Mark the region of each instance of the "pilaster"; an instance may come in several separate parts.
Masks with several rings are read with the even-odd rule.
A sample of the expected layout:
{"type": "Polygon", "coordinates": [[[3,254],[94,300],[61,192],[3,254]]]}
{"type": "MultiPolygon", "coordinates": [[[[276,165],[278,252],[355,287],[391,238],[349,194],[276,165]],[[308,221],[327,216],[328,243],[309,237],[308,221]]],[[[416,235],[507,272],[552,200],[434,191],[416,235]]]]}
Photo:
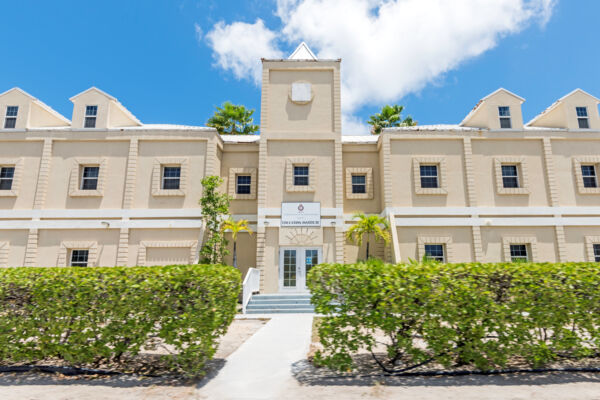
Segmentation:
{"type": "Polygon", "coordinates": [[[547,137],[543,139],[544,162],[547,178],[549,194],[550,202],[551,207],[559,207],[559,200],[557,188],[555,172],[553,156],[551,139],[547,137]]]}
{"type": "Polygon", "coordinates": [[[120,228],[119,241],[117,255],[117,259],[116,266],[128,266],[129,250],[129,228],[120,228]]]}
{"type": "Polygon", "coordinates": [[[130,141],[129,151],[127,165],[125,187],[123,203],[123,208],[128,209],[132,208],[134,199],[136,180],[138,157],[139,147],[139,143],[137,138],[132,138],[130,141]]]}
{"type": "Polygon", "coordinates": [[[564,262],[568,261],[567,259],[566,242],[564,228],[562,225],[555,225],[555,231],[557,247],[558,262],[564,262]]]}
{"type": "Polygon", "coordinates": [[[51,166],[53,140],[50,138],[45,138],[44,141],[37,182],[33,208],[36,209],[42,209],[44,206],[48,187],[48,183],[51,166]]]}
{"type": "Polygon", "coordinates": [[[463,138],[463,151],[466,185],[467,191],[468,207],[477,207],[477,202],[476,197],[474,171],[472,157],[472,145],[470,136],[463,138]]]}
{"type": "Polygon", "coordinates": [[[38,244],[38,229],[30,229],[28,235],[25,255],[24,266],[29,267],[37,266],[38,244]]]}
{"type": "Polygon", "coordinates": [[[483,250],[482,241],[481,230],[480,226],[472,226],[473,249],[474,256],[475,260],[475,262],[482,262],[483,260],[483,250]]]}

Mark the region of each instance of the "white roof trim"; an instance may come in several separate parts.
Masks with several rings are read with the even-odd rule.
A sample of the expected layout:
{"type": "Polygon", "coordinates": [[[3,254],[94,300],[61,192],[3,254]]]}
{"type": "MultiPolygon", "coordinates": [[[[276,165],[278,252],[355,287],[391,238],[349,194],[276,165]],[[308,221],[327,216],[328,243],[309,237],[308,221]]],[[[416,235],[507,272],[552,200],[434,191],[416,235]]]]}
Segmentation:
{"type": "Polygon", "coordinates": [[[522,103],[526,100],[525,99],[508,90],[501,87],[493,92],[482,98],[460,123],[459,125],[462,126],[470,120],[473,115],[479,110],[479,108],[483,102],[500,92],[504,92],[516,98],[522,103]]]}
{"type": "Polygon", "coordinates": [[[36,104],[49,113],[60,120],[70,125],[71,121],[43,102],[18,87],[14,87],[0,94],[0,97],[11,92],[16,91],[30,98],[32,102],[36,104]]]}
{"type": "Polygon", "coordinates": [[[315,60],[316,62],[317,58],[316,55],[312,52],[305,42],[301,42],[300,44],[288,58],[288,59],[303,60],[315,60]]]}
{"type": "Polygon", "coordinates": [[[541,118],[549,113],[555,109],[559,105],[563,102],[562,101],[576,93],[579,92],[590,97],[595,100],[597,104],[600,104],[600,99],[599,99],[583,90],[578,88],[565,95],[560,98],[539,114],[535,116],[535,117],[525,124],[526,128],[530,126],[536,122],[541,118]]]}
{"type": "Polygon", "coordinates": [[[71,97],[69,100],[72,101],[78,97],[91,91],[96,91],[103,95],[112,100],[117,101],[117,99],[116,98],[101,90],[94,86],[93,86],[71,97]]]}

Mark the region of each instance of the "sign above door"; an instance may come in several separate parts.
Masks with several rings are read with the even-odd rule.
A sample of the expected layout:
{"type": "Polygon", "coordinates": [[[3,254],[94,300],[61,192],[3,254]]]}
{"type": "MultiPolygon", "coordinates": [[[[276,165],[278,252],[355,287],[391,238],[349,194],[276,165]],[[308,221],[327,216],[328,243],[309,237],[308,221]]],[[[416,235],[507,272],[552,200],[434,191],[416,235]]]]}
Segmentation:
{"type": "Polygon", "coordinates": [[[307,227],[321,227],[321,214],[320,203],[316,202],[283,202],[281,208],[281,227],[296,227],[300,226],[307,227]]]}

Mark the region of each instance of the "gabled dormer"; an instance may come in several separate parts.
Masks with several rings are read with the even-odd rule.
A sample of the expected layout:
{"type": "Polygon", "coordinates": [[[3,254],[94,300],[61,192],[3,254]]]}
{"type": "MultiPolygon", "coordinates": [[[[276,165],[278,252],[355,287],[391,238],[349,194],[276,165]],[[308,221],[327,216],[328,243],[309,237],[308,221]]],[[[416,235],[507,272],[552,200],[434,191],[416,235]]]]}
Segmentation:
{"type": "Polygon", "coordinates": [[[69,126],[70,121],[41,101],[17,87],[0,94],[0,130],[12,131],[17,130],[23,130],[31,128],[56,127],[69,126]]]}
{"type": "Polygon", "coordinates": [[[523,130],[523,122],[521,106],[525,100],[519,96],[505,89],[501,88],[481,99],[479,102],[460,124],[460,126],[469,127],[481,128],[493,130],[523,130]]]}
{"type": "Polygon", "coordinates": [[[114,97],[95,87],[92,87],[70,98],[74,105],[72,120],[72,125],[73,129],[100,129],[139,126],[143,124],[114,97]]]}
{"type": "Polygon", "coordinates": [[[525,126],[538,127],[554,128],[585,131],[590,130],[600,130],[600,120],[598,108],[600,100],[584,91],[580,89],[576,89],[558,100],[544,111],[529,122],[525,126]]]}

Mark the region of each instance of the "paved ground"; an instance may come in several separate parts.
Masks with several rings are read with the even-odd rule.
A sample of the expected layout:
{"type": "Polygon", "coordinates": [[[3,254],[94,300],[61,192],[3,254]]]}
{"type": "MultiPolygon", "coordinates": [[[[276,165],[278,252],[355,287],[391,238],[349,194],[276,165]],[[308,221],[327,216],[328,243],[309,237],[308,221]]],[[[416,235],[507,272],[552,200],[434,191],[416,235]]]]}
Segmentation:
{"type": "Polygon", "coordinates": [[[137,379],[129,377],[117,377],[91,380],[59,378],[40,374],[12,376],[0,374],[0,400],[25,399],[74,399],[99,400],[132,399],[234,399],[238,400],[251,399],[407,399],[414,400],[429,399],[468,400],[533,399],[600,400],[600,374],[573,373],[529,374],[494,376],[483,376],[369,379],[348,378],[342,379],[334,378],[332,373],[324,369],[315,369],[305,359],[310,343],[312,315],[269,315],[273,318],[260,328],[224,361],[217,362],[208,378],[196,385],[152,379],[137,379]]]}

